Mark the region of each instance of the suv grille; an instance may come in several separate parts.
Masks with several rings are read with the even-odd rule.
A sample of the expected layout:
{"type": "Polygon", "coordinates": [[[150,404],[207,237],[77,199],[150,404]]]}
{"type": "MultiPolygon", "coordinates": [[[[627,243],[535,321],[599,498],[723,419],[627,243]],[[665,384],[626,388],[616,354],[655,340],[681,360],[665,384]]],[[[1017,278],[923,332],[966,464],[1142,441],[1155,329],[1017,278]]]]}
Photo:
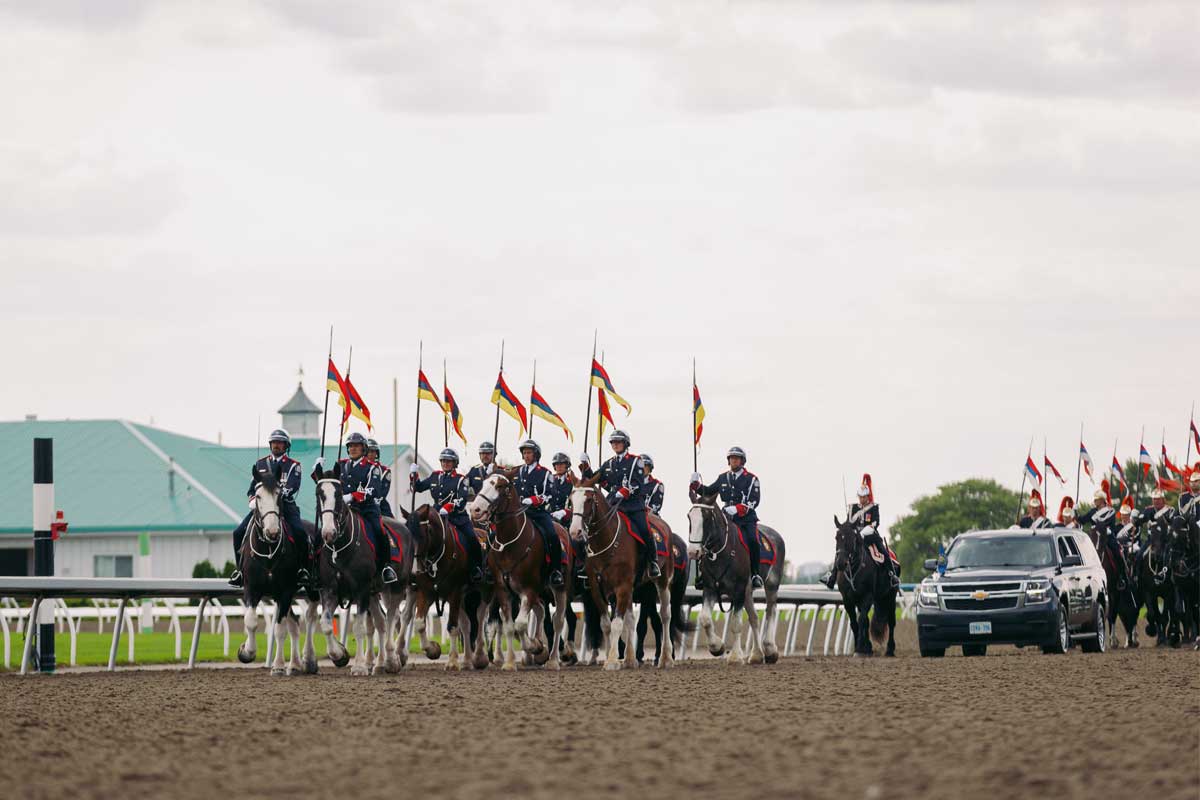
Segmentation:
{"type": "Polygon", "coordinates": [[[1015,595],[1006,597],[989,597],[983,600],[965,599],[944,599],[946,610],[961,611],[979,611],[1016,608],[1018,599],[1015,595]]]}
{"type": "Polygon", "coordinates": [[[970,594],[978,590],[986,591],[990,594],[1012,591],[1019,591],[1022,583],[1016,582],[1009,583],[984,583],[980,584],[958,583],[941,583],[943,592],[949,594],[970,594]]]}

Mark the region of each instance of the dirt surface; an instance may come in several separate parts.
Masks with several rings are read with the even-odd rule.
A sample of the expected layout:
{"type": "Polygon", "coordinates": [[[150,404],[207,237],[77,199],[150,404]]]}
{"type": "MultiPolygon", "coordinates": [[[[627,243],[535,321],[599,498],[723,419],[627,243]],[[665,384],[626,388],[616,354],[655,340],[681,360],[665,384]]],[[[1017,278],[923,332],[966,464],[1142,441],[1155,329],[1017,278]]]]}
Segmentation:
{"type": "Polygon", "coordinates": [[[566,797],[1105,797],[1137,795],[1156,799],[1200,797],[1200,653],[1154,649],[1056,657],[1007,649],[985,658],[920,659],[906,652],[898,659],[789,658],[772,667],[731,667],[709,660],[686,663],[665,674],[651,668],[607,674],[595,668],[447,674],[430,664],[400,675],[356,678],[325,665],[316,677],[273,678],[261,670],[151,671],[0,678],[0,739],[6,744],[0,779],[6,798],[223,797],[425,797],[561,798],[566,797]]]}

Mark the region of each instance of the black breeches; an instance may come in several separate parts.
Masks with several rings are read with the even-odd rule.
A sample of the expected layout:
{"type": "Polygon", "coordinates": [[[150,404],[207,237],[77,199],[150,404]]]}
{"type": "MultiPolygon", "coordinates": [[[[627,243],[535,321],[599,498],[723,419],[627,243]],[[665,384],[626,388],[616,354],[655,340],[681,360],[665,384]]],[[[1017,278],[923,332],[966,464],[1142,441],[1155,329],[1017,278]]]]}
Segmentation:
{"type": "Polygon", "coordinates": [[[757,535],[757,522],[742,522],[735,519],[734,522],[740,530],[742,538],[746,545],[748,551],[751,570],[751,574],[757,574],[761,569],[761,555],[759,543],[757,535]]]}
{"type": "Polygon", "coordinates": [[[483,563],[482,551],[474,529],[466,515],[455,514],[445,517],[457,532],[468,557],[469,565],[482,567],[483,563]]]}
{"type": "Polygon", "coordinates": [[[233,530],[233,538],[234,562],[240,570],[241,566],[240,560],[242,547],[246,533],[247,528],[253,517],[253,512],[249,512],[245,517],[241,523],[233,530]]]}
{"type": "Polygon", "coordinates": [[[545,551],[550,562],[550,571],[562,570],[562,548],[560,539],[554,529],[554,521],[548,513],[534,511],[536,512],[527,512],[527,516],[541,534],[543,538],[545,551]]]}
{"type": "Polygon", "coordinates": [[[359,514],[363,522],[366,533],[374,544],[375,548],[375,558],[377,566],[382,567],[390,561],[390,546],[382,529],[380,516],[376,513],[363,513],[360,510],[359,514]]]}
{"type": "Polygon", "coordinates": [[[656,559],[656,550],[653,536],[649,528],[645,510],[626,513],[634,532],[642,539],[642,551],[647,565],[656,559]]]}

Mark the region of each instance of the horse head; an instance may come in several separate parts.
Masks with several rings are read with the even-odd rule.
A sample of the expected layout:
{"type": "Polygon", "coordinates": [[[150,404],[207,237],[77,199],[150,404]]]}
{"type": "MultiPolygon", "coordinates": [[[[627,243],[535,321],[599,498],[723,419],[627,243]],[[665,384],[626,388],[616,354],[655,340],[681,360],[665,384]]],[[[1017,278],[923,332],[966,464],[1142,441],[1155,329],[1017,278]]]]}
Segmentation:
{"type": "Polygon", "coordinates": [[[854,567],[853,563],[863,545],[863,541],[860,531],[849,519],[841,522],[835,514],[833,520],[836,528],[835,541],[835,557],[833,567],[835,572],[840,571],[850,572],[854,567]]]}
{"type": "Polygon", "coordinates": [[[583,534],[585,526],[590,524],[597,515],[598,504],[604,502],[601,498],[602,494],[595,489],[599,479],[599,474],[575,482],[569,499],[571,510],[570,534],[575,537],[583,534]]]}
{"type": "Polygon", "coordinates": [[[483,483],[480,490],[466,507],[474,523],[488,524],[497,517],[512,514],[517,501],[511,477],[504,473],[497,472],[489,476],[483,483]]]}
{"type": "Polygon", "coordinates": [[[331,544],[338,538],[339,523],[346,511],[342,498],[343,493],[340,472],[340,464],[335,464],[333,469],[323,471],[319,468],[314,470],[312,477],[316,485],[316,492],[318,519],[318,529],[325,544],[331,544]]]}
{"type": "Polygon", "coordinates": [[[728,537],[728,522],[718,503],[719,494],[703,495],[693,492],[691,494],[693,504],[688,513],[689,529],[689,543],[701,545],[706,551],[715,552],[723,548],[722,540],[728,537]]]}
{"type": "Polygon", "coordinates": [[[253,508],[254,520],[261,531],[265,539],[272,542],[277,541],[281,533],[280,506],[281,500],[278,482],[272,472],[268,470],[259,471],[251,467],[252,478],[256,483],[253,508]]]}

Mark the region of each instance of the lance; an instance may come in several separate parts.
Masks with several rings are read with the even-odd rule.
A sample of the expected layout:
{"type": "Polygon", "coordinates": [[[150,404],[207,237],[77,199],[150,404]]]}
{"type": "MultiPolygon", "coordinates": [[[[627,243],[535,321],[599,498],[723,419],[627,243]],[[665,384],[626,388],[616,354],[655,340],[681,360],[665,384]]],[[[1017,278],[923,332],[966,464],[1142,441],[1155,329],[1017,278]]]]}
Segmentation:
{"type": "Polygon", "coordinates": [[[531,386],[531,394],[530,399],[528,429],[527,429],[529,438],[532,438],[532,426],[534,421],[533,406],[533,395],[536,391],[536,358],[533,363],[533,376],[531,386]]]}
{"type": "Polygon", "coordinates": [[[1189,426],[1187,432],[1187,441],[1185,451],[1186,453],[1184,461],[1184,465],[1186,465],[1190,462],[1191,456],[1191,448],[1193,436],[1191,427],[1194,425],[1195,409],[1195,402],[1193,401],[1192,407],[1189,418],[1189,426]]]}
{"type": "Polygon", "coordinates": [[[585,417],[584,454],[588,454],[588,444],[590,429],[590,415],[592,394],[591,390],[592,382],[592,366],[595,361],[598,335],[598,329],[594,329],[594,335],[592,357],[592,363],[589,363],[589,368],[587,386],[587,409],[585,417]]]}
{"type": "MultiPolygon", "coordinates": [[[[421,402],[419,396],[416,403],[416,411],[415,428],[413,444],[414,455],[413,458],[413,465],[417,465],[419,458],[419,441],[420,419],[421,402]]],[[[410,473],[410,524],[411,526],[412,517],[415,513],[415,505],[416,493],[410,473]]],[[[423,370],[423,340],[419,340],[419,377],[423,370]]],[[[420,530],[419,525],[413,530],[420,530]]]]}
{"type": "Polygon", "coordinates": [[[696,402],[697,389],[696,382],[696,361],[693,357],[693,382],[692,415],[693,463],[693,473],[698,472],[698,454],[697,452],[698,446],[696,434],[696,423],[697,419],[696,402]]]}
{"type": "Polygon", "coordinates": [[[1139,441],[1139,448],[1137,462],[1135,466],[1133,489],[1133,503],[1135,510],[1137,507],[1143,473],[1141,462],[1141,451],[1144,447],[1144,426],[1143,424],[1139,441]]]}
{"type": "Polygon", "coordinates": [[[1044,496],[1042,499],[1043,506],[1042,508],[1044,516],[1049,520],[1050,514],[1049,475],[1047,438],[1044,434],[1043,463],[1043,470],[1044,496]]]}
{"type": "MultiPolygon", "coordinates": [[[[349,418],[351,403],[350,398],[344,396],[345,408],[342,416],[341,429],[338,436],[338,442],[337,461],[340,461],[340,456],[343,444],[343,439],[347,422],[349,418]]],[[[346,371],[344,379],[349,384],[352,362],[352,345],[349,352],[346,371]]]]}
{"type": "Polygon", "coordinates": [[[391,468],[393,473],[393,483],[395,508],[402,508],[400,501],[400,481],[396,479],[399,465],[398,462],[399,444],[398,439],[398,379],[394,377],[393,380],[393,455],[391,468]]]}
{"type": "MultiPolygon", "coordinates": [[[[1114,441],[1113,461],[1117,464],[1120,470],[1120,463],[1117,459],[1117,450],[1119,438],[1115,438],[1114,441]]],[[[1123,469],[1119,476],[1117,489],[1120,490],[1120,485],[1124,480],[1123,469]]],[[[1128,488],[1126,485],[1126,497],[1129,493],[1128,488]]],[[[1111,478],[1111,465],[1108,470],[1111,478]]]]}
{"type": "MultiPolygon", "coordinates": [[[[1082,453],[1081,449],[1077,453],[1076,484],[1075,503],[1078,507],[1080,498],[1081,475],[1082,453]]],[[[1081,421],[1080,434],[1080,446],[1082,449],[1083,439],[1083,424],[1081,421]]]]}
{"type": "MultiPolygon", "coordinates": [[[[324,408],[322,420],[321,446],[320,455],[323,462],[328,412],[329,391],[328,382],[328,373],[327,376],[325,392],[324,408]]],[[[332,349],[333,327],[331,324],[330,329],[329,346],[327,358],[327,374],[328,372],[328,364],[332,359],[332,349]]]]}
{"type": "MultiPolygon", "coordinates": [[[[1019,491],[1016,518],[1017,523],[1019,524],[1021,515],[1021,508],[1024,498],[1024,488],[1028,475],[1028,471],[1023,464],[1021,487],[1019,491]]],[[[1031,440],[1027,452],[1027,465],[1031,457],[1032,450],[1033,436],[1031,436],[1031,440]]]]}
{"type": "MultiPolygon", "coordinates": [[[[493,447],[498,447],[498,431],[500,415],[500,403],[496,402],[495,420],[493,442],[493,447]]],[[[502,347],[500,359],[499,374],[503,375],[505,343],[502,338],[502,347]]],[[[495,453],[493,457],[495,458],[495,453]]]]}
{"type": "MultiPolygon", "coordinates": [[[[443,416],[444,442],[444,448],[448,448],[448,435],[449,419],[448,414],[444,413],[443,416]]],[[[445,400],[445,391],[447,382],[446,360],[444,357],[443,362],[443,404],[445,400]]]]}

